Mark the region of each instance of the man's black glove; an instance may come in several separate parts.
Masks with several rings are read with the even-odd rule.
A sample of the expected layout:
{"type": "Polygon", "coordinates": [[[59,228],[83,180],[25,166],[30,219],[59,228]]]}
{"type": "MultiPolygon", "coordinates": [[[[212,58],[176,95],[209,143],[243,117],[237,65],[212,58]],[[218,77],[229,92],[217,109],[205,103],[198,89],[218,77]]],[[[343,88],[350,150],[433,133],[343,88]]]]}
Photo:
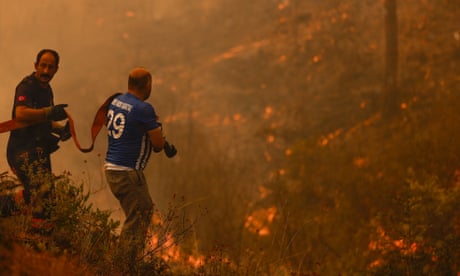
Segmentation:
{"type": "Polygon", "coordinates": [[[64,127],[60,128],[56,128],[52,130],[52,132],[58,135],[61,141],[65,141],[69,139],[72,135],[70,129],[70,125],[68,121],[67,121],[64,127]]]}
{"type": "Polygon", "coordinates": [[[171,146],[166,140],[164,144],[164,149],[165,155],[169,158],[170,158],[174,157],[177,153],[177,151],[174,145],[171,144],[171,146]]]}
{"type": "Polygon", "coordinates": [[[63,120],[67,118],[67,115],[64,109],[64,108],[68,106],[67,104],[60,104],[56,105],[44,108],[45,112],[45,116],[47,120],[58,121],[63,120]]]}

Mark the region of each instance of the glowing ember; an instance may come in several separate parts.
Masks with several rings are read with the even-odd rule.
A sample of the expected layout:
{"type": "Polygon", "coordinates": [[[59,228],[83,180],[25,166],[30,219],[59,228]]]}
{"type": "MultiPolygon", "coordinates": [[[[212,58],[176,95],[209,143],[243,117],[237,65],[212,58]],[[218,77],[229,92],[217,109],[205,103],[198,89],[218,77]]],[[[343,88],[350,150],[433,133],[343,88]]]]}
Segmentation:
{"type": "Polygon", "coordinates": [[[284,10],[289,4],[289,0],[285,0],[287,1],[284,1],[278,5],[278,9],[280,10],[284,10]]]}
{"type": "Polygon", "coordinates": [[[358,168],[362,168],[368,165],[369,162],[367,158],[363,157],[358,157],[354,158],[353,162],[354,166],[358,168]]]}
{"type": "Polygon", "coordinates": [[[188,263],[194,267],[195,268],[197,268],[203,265],[205,261],[205,257],[203,256],[196,256],[198,257],[193,256],[189,256],[188,259],[188,263]]]}
{"type": "Polygon", "coordinates": [[[233,115],[233,120],[236,121],[240,121],[242,119],[242,115],[238,113],[233,115]]]}
{"type": "Polygon", "coordinates": [[[316,63],[320,62],[322,58],[321,56],[314,56],[313,58],[313,62],[316,63]]]}
{"type": "Polygon", "coordinates": [[[126,17],[134,17],[135,16],[135,12],[131,11],[126,11],[125,14],[126,17]]]}
{"type": "Polygon", "coordinates": [[[273,108],[271,106],[267,106],[266,108],[265,106],[264,119],[268,119],[272,116],[270,115],[273,115],[273,108]]]}
{"type": "Polygon", "coordinates": [[[273,221],[275,217],[278,209],[274,206],[266,209],[259,209],[255,211],[247,217],[245,224],[246,229],[251,232],[260,236],[265,236],[270,235],[270,231],[269,226],[273,221]]]}
{"type": "Polygon", "coordinates": [[[258,188],[260,195],[260,199],[264,199],[265,198],[272,193],[272,191],[263,186],[259,186],[258,188]]]}
{"type": "MultiPolygon", "coordinates": [[[[380,226],[377,230],[377,239],[370,241],[368,245],[368,249],[372,251],[380,251],[382,255],[392,251],[399,251],[403,255],[411,255],[415,254],[420,250],[429,250],[427,252],[432,252],[432,260],[436,262],[437,258],[432,249],[422,249],[416,242],[412,242],[402,239],[392,239],[380,226]]],[[[381,266],[384,264],[384,259],[380,258],[369,264],[369,267],[373,268],[381,266]]]]}

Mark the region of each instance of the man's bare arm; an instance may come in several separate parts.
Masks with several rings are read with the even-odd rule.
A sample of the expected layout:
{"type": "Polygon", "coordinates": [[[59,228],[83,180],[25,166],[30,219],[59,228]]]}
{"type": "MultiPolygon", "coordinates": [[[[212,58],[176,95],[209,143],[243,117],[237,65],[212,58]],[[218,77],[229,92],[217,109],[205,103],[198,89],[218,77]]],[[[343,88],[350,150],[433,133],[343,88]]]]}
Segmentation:
{"type": "Polygon", "coordinates": [[[155,150],[160,151],[164,146],[165,140],[163,136],[161,127],[159,127],[148,131],[148,133],[150,141],[154,147],[155,150]]]}

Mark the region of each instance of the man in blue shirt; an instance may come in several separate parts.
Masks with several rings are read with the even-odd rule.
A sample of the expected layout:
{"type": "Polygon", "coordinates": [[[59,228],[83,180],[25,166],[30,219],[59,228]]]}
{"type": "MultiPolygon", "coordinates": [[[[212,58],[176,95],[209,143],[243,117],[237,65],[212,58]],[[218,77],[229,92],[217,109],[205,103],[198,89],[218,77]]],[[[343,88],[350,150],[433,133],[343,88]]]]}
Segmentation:
{"type": "Polygon", "coordinates": [[[137,67],[130,72],[128,80],[128,91],[114,98],[108,108],[106,120],[108,135],[108,148],[105,161],[105,175],[114,196],[118,199],[126,217],[120,236],[120,250],[126,258],[131,274],[135,268],[137,256],[142,251],[153,212],[153,205],[143,171],[153,150],[157,152],[162,150],[165,145],[165,140],[162,133],[161,125],[157,120],[157,116],[152,105],[146,102],[150,95],[152,83],[152,75],[144,68],[137,67]]]}

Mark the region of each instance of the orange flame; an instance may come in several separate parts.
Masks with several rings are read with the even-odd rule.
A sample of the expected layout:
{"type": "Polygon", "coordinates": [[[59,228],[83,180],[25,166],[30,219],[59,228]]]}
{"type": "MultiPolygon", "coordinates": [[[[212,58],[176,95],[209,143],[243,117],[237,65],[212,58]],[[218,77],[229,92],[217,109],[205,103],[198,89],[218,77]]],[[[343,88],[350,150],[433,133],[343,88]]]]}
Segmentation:
{"type": "MultiPolygon", "coordinates": [[[[403,239],[392,239],[380,226],[377,230],[377,240],[370,241],[368,245],[368,249],[372,251],[380,251],[383,255],[390,251],[395,250],[399,251],[402,255],[406,255],[416,254],[420,250],[425,250],[425,252],[431,252],[432,255],[431,258],[435,262],[437,258],[432,249],[428,248],[422,249],[419,243],[413,242],[408,241],[403,239]]],[[[369,264],[369,267],[372,268],[378,267],[383,265],[384,261],[382,258],[379,258],[369,264]]]]}
{"type": "Polygon", "coordinates": [[[264,119],[269,119],[273,114],[273,108],[271,106],[267,106],[265,107],[264,116],[263,115],[264,119]]]}
{"type": "Polygon", "coordinates": [[[273,206],[266,209],[261,209],[255,210],[252,214],[247,217],[245,224],[246,229],[251,232],[259,235],[260,236],[267,236],[271,234],[270,230],[269,225],[273,223],[275,217],[277,212],[277,208],[273,206]]]}

